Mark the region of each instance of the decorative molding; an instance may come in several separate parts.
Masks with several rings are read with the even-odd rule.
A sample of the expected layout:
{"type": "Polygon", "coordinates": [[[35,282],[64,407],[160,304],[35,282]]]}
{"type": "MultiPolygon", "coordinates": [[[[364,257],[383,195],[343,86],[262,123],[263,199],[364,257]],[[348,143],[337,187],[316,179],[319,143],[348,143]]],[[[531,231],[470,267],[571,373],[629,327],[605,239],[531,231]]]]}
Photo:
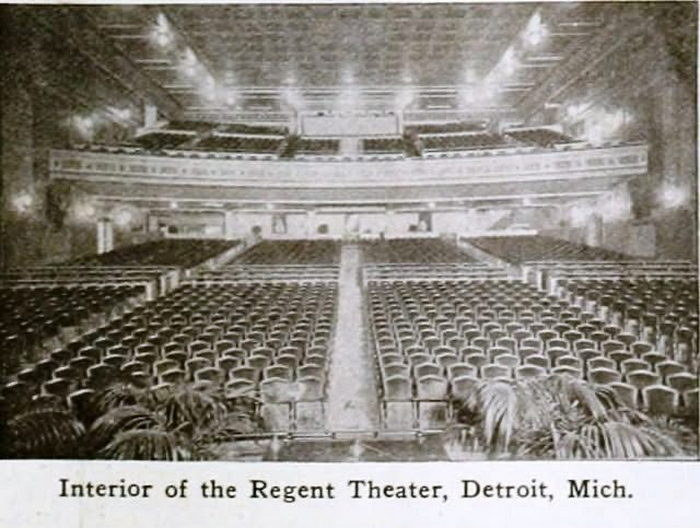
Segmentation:
{"type": "Polygon", "coordinates": [[[194,159],[147,155],[114,154],[52,149],[50,156],[50,178],[94,183],[198,186],[202,187],[259,188],[265,189],[304,188],[343,189],[381,187],[436,187],[454,185],[524,183],[557,180],[575,181],[602,178],[630,177],[647,174],[647,147],[643,145],[624,146],[563,151],[538,152],[465,158],[411,159],[402,160],[334,162],[326,161],[194,159]]]}

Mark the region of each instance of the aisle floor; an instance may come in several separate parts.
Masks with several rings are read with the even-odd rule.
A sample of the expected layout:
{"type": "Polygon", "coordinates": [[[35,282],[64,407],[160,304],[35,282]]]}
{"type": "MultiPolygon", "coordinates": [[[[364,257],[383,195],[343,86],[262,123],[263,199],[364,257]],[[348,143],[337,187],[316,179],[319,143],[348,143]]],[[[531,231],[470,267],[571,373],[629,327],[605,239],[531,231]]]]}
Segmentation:
{"type": "Polygon", "coordinates": [[[327,397],[327,429],[334,431],[357,431],[376,430],[379,425],[377,386],[375,382],[373,360],[369,348],[364,341],[365,329],[362,292],[360,281],[361,251],[359,245],[347,244],[342,247],[341,256],[337,322],[330,367],[330,373],[327,397]]]}

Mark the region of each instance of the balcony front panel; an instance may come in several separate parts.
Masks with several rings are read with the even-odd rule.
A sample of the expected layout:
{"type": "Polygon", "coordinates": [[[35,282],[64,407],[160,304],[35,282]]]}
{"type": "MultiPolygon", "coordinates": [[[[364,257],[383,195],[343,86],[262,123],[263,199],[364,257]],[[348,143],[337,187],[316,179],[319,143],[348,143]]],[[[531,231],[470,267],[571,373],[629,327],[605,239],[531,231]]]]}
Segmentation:
{"type": "Polygon", "coordinates": [[[645,145],[630,145],[606,148],[442,159],[417,159],[374,161],[316,161],[203,159],[163,156],[102,153],[55,149],[51,153],[50,166],[52,178],[118,184],[171,185],[229,187],[257,189],[309,189],[398,188],[443,187],[486,184],[504,184],[510,182],[576,181],[628,177],[645,174],[647,169],[647,150],[645,145]]]}

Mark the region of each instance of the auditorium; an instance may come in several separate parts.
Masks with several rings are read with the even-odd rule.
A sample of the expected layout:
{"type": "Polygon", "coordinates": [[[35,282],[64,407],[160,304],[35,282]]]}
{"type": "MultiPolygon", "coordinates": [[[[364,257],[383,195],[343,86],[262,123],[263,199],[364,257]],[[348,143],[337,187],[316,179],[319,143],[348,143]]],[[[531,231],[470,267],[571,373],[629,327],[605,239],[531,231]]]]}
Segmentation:
{"type": "Polygon", "coordinates": [[[0,5],[2,215],[0,223],[0,458],[177,461],[369,462],[698,458],[697,90],[697,5],[692,2],[567,2],[437,3],[0,5]]]}

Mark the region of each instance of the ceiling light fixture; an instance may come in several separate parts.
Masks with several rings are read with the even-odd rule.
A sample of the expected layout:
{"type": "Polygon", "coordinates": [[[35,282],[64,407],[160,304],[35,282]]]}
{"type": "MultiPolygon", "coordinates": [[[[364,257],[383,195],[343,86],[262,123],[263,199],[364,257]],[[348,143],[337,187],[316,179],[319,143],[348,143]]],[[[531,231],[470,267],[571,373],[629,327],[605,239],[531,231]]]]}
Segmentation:
{"type": "Polygon", "coordinates": [[[18,212],[23,214],[29,212],[34,202],[34,198],[32,194],[27,191],[23,191],[13,197],[12,201],[12,205],[14,209],[18,212]]]}
{"type": "Polygon", "coordinates": [[[151,34],[152,41],[162,48],[168,47],[173,43],[173,35],[166,17],[163,13],[159,13],[151,34]]]}
{"type": "Polygon", "coordinates": [[[546,37],[548,33],[547,26],[542,21],[540,12],[538,11],[533,14],[530,20],[524,35],[524,38],[527,43],[532,46],[538,46],[546,37]]]}
{"type": "Polygon", "coordinates": [[[660,199],[663,206],[670,208],[676,208],[685,205],[688,200],[688,192],[676,184],[670,183],[665,183],[660,190],[660,199]]]}

